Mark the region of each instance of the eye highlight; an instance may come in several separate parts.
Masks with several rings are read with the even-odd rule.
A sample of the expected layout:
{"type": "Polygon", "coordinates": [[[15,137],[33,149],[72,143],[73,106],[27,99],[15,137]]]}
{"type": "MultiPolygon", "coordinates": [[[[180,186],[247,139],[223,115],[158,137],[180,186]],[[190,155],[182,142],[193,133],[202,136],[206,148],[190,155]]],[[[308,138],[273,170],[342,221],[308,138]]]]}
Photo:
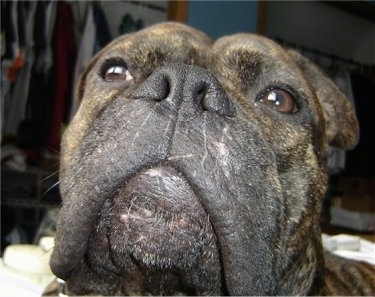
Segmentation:
{"type": "Polygon", "coordinates": [[[120,61],[121,62],[113,62],[105,63],[102,68],[101,72],[101,76],[105,81],[112,82],[128,81],[133,79],[133,76],[132,76],[124,63],[120,61]]]}
{"type": "Polygon", "coordinates": [[[260,96],[257,101],[262,103],[268,107],[273,109],[279,112],[287,114],[293,114],[297,112],[299,110],[297,105],[293,97],[287,92],[281,89],[277,89],[275,88],[273,89],[269,89],[260,96]]]}

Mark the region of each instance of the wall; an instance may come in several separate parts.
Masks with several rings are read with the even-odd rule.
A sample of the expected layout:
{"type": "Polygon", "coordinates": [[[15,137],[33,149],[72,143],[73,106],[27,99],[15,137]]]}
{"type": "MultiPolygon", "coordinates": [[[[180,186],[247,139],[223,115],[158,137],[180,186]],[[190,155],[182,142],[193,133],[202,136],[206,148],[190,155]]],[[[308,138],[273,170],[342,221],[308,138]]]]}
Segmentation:
{"type": "Polygon", "coordinates": [[[273,38],[280,37],[286,41],[300,44],[310,48],[318,49],[322,51],[334,54],[344,58],[352,58],[360,63],[375,64],[375,24],[370,21],[332,7],[320,2],[304,1],[289,1],[285,2],[273,1],[267,3],[266,30],[266,35],[273,38]]]}
{"type": "Polygon", "coordinates": [[[102,1],[101,5],[106,16],[108,21],[109,29],[113,37],[119,36],[119,27],[125,15],[127,14],[131,15],[134,21],[141,19],[143,22],[144,27],[152,25],[159,22],[166,21],[167,19],[167,13],[168,1],[137,1],[133,3],[122,1],[102,1]],[[156,7],[160,9],[152,8],[156,7]]]}
{"type": "MultiPolygon", "coordinates": [[[[213,38],[216,38],[225,35],[240,32],[256,32],[258,5],[258,1],[200,1],[192,0],[188,2],[188,15],[187,24],[203,31],[213,38]]],[[[118,36],[118,28],[124,16],[128,13],[132,14],[133,19],[143,19],[145,27],[155,23],[167,20],[168,1],[140,1],[137,3],[145,3],[145,5],[137,5],[123,1],[102,1],[101,5],[108,21],[110,31],[114,37],[118,36]],[[165,10],[164,12],[147,7],[147,3],[159,7],[165,10]]]]}
{"type": "Polygon", "coordinates": [[[189,1],[188,10],[188,15],[187,24],[203,31],[211,37],[215,39],[221,36],[241,32],[256,32],[258,5],[258,1],[189,1]]]}

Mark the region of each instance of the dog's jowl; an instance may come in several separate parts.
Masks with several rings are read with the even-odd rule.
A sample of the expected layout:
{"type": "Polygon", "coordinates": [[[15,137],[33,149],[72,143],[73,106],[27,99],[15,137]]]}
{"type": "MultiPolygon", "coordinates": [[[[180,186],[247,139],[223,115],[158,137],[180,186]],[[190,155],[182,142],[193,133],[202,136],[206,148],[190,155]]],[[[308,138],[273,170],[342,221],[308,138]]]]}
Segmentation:
{"type": "Polygon", "coordinates": [[[237,34],[213,41],[201,32],[181,24],[165,23],[121,37],[110,44],[97,55],[83,74],[77,92],[81,106],[63,137],[60,180],[63,203],[59,216],[58,226],[51,266],[54,273],[65,282],[63,293],[70,295],[96,294],[101,295],[317,295],[374,295],[374,268],[366,264],[342,259],[323,251],[319,226],[320,209],[327,185],[325,155],[329,145],[345,149],[352,149],[357,142],[358,126],[354,110],[350,102],[320,70],[296,52],[285,50],[266,38],[248,34],[237,34]]]}

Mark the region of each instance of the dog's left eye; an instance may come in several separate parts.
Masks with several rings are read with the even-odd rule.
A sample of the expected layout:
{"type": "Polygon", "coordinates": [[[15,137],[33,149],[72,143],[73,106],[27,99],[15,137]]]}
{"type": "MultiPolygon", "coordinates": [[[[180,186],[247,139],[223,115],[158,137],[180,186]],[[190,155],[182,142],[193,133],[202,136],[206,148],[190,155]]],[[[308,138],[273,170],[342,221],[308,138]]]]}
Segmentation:
{"type": "Polygon", "coordinates": [[[292,96],[287,92],[283,90],[279,89],[270,89],[272,90],[268,90],[262,94],[258,100],[260,102],[266,105],[267,106],[272,108],[282,113],[290,114],[294,113],[298,111],[298,108],[296,103],[292,96]]]}
{"type": "Polygon", "coordinates": [[[102,76],[105,81],[113,82],[120,81],[127,81],[132,79],[133,78],[130,73],[128,69],[123,65],[119,64],[120,65],[113,65],[108,67],[102,72],[102,76]]]}

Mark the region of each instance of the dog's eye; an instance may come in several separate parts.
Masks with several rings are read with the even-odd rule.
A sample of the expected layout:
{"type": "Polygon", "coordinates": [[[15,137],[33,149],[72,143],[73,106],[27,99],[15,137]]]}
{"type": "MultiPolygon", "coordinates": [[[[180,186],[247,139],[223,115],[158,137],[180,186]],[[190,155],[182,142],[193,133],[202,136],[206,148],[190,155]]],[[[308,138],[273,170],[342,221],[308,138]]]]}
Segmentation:
{"type": "Polygon", "coordinates": [[[279,89],[271,89],[262,94],[258,101],[282,113],[290,114],[294,113],[298,111],[298,109],[297,105],[295,101],[289,93],[283,90],[279,89]]]}
{"type": "Polygon", "coordinates": [[[132,79],[133,78],[129,72],[129,70],[123,65],[119,64],[117,65],[112,65],[108,67],[105,68],[102,72],[102,76],[105,81],[113,82],[120,81],[127,81],[132,79]]]}

